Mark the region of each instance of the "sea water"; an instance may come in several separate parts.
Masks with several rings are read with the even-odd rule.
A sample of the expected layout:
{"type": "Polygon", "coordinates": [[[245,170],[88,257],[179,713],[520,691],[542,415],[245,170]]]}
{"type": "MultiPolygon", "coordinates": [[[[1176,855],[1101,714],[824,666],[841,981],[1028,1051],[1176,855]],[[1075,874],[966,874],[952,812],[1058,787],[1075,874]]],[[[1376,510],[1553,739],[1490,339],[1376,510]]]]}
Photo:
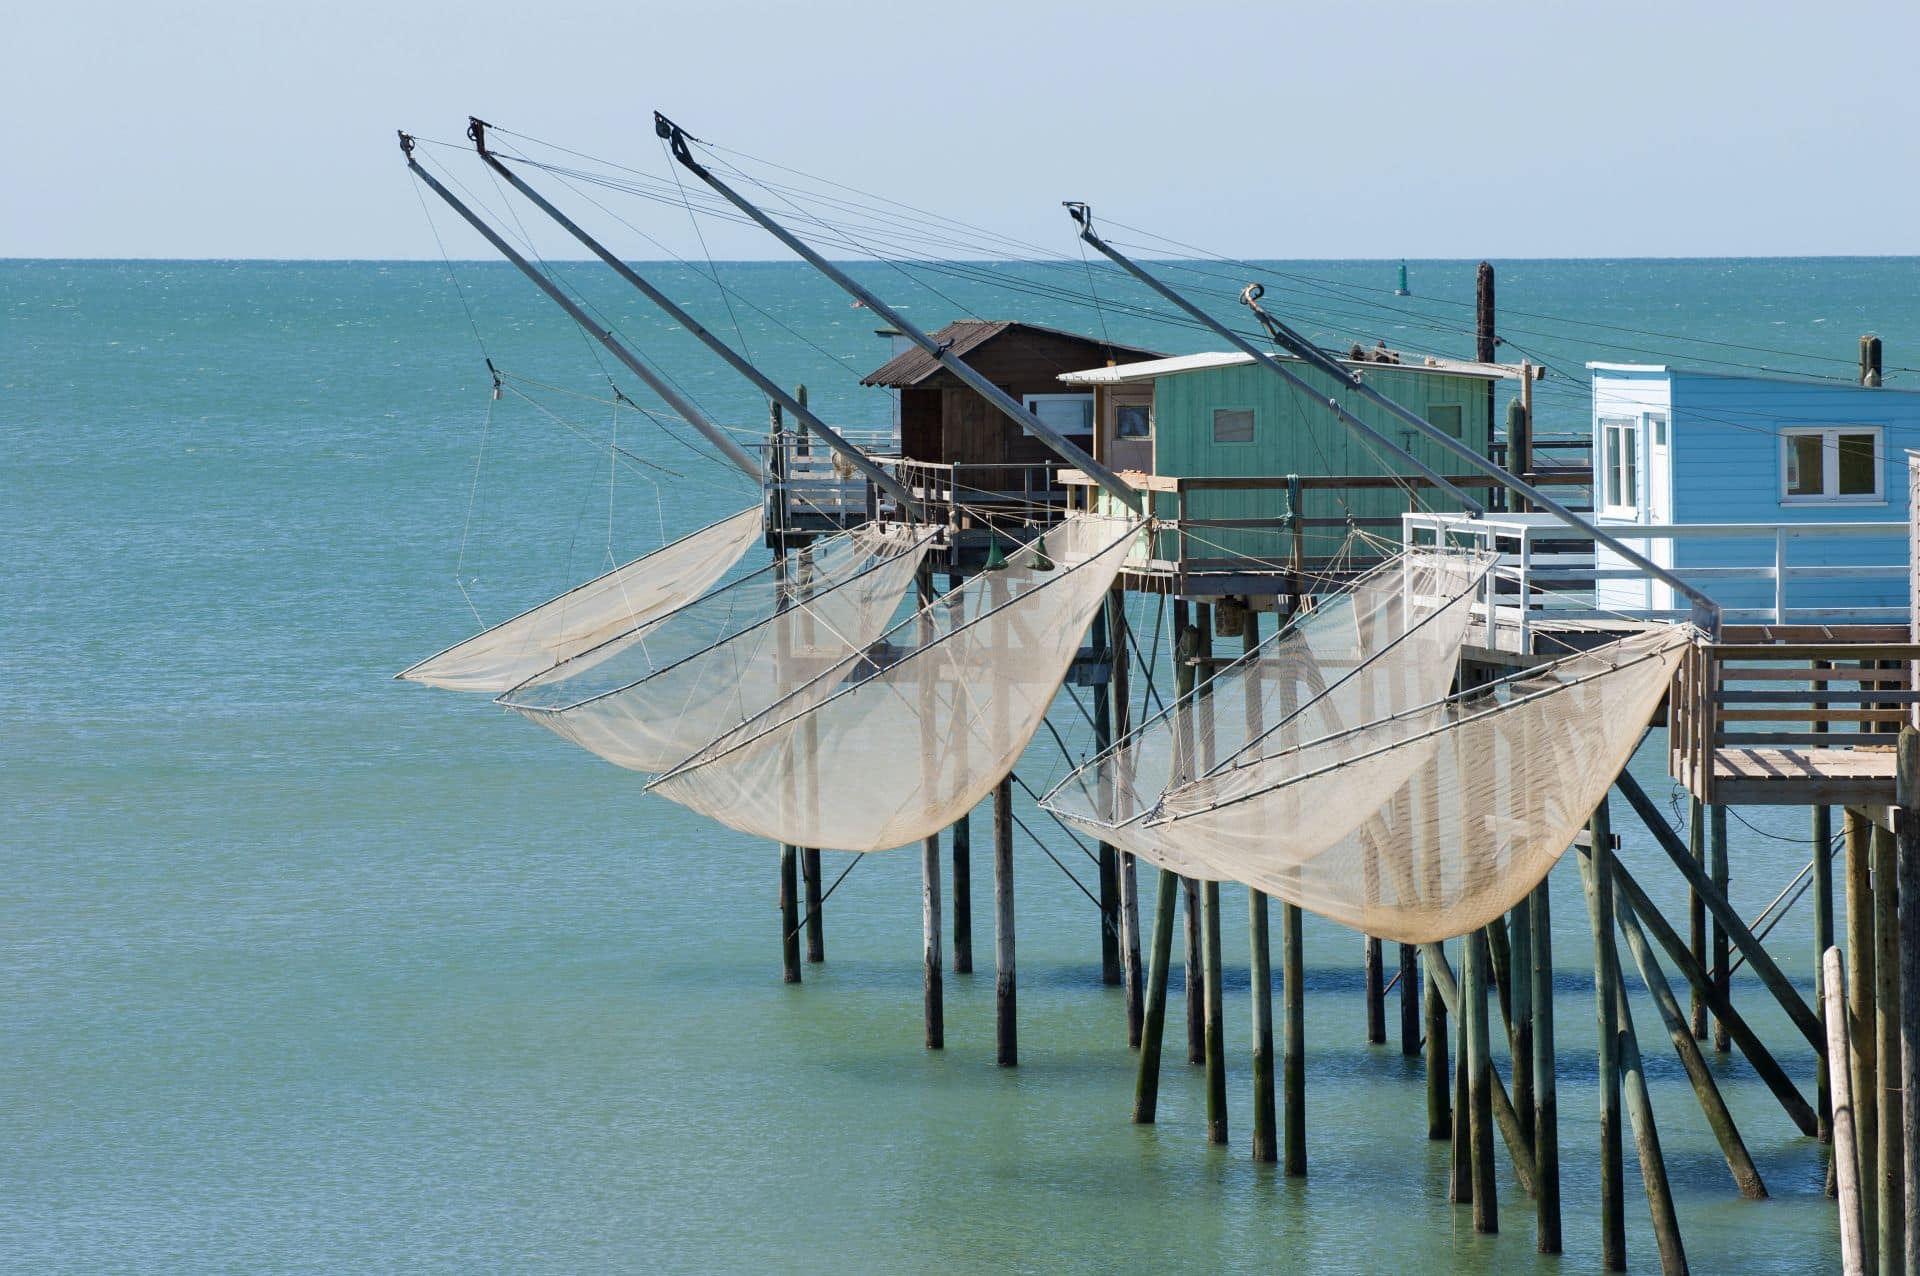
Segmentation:
{"type": "MultiPolygon", "coordinates": [[[[1446,1145],[1427,1142],[1419,1060],[1364,1041],[1359,936],[1307,919],[1307,1179],[1251,1163],[1245,894],[1224,890],[1231,1144],[1205,1144],[1201,1071],[1185,1065],[1176,971],[1157,1126],[1128,1124],[1134,1074],[1118,990],[1100,985],[1093,865],[1020,803],[1068,872],[1018,839],[1020,1067],[995,1068],[986,816],[976,819],[974,975],[946,975],[946,1050],[922,1049],[918,856],[863,858],[826,905],[827,962],[782,985],[775,850],[642,793],[643,783],[486,702],[390,680],[394,670],[579,580],[758,499],[683,427],[612,408],[607,371],[635,401],[657,405],[506,265],[439,263],[0,262],[0,601],[0,831],[0,1263],[14,1270],[796,1270],[1593,1270],[1598,1252],[1592,949],[1575,865],[1553,873],[1565,1260],[1535,1257],[1529,1207],[1500,1156],[1501,1234],[1482,1237],[1446,1198],[1446,1145]]],[[[1502,357],[1546,360],[1538,431],[1584,431],[1583,360],[1753,365],[1849,378],[1859,333],[1885,336],[1889,385],[1920,385],[1920,262],[1910,260],[1502,262],[1502,357]]],[[[1708,1055],[1772,1197],[1739,1199],[1648,999],[1628,981],[1688,1253],[1696,1271],[1797,1272],[1834,1267],[1838,1247],[1820,1147],[1800,1136],[1739,1057],[1708,1055]]],[[[652,272],[721,333],[847,428],[885,429],[892,401],[856,382],[889,354],[872,318],[797,264],[720,264],[729,306],[701,265],[652,272]]],[[[1413,298],[1393,298],[1389,263],[1275,263],[1266,303],[1322,340],[1471,355],[1472,262],[1412,263],[1413,298]]],[[[1100,274],[1092,307],[1079,264],[939,272],[868,265],[865,275],[929,328],[961,315],[1028,319],[1180,354],[1220,343],[1137,313],[1149,300],[1100,274]]],[[[752,436],[765,429],[765,400],[593,267],[558,269],[716,417],[752,436]]],[[[1730,825],[1735,905],[1756,915],[1809,859],[1806,810],[1737,810],[1730,825]]],[[[1681,880],[1628,811],[1615,809],[1625,861],[1673,919],[1685,910],[1681,880]]],[[[1809,1096],[1813,1057],[1744,969],[1735,994],[1809,1096]]],[[[1787,972],[1811,991],[1811,906],[1802,899],[1769,938],[1787,972]]],[[[1629,1149],[1628,1237],[1636,1271],[1658,1262],[1629,1149]]],[[[1239,267],[1170,273],[1232,317],[1239,267]]],[[[1039,789],[1069,760],[1043,731],[1020,770],[1039,789]]],[[[1656,732],[1634,769],[1663,805],[1673,795],[1656,732]]],[[[1070,755],[1086,750],[1085,721],[1065,703],[1054,715],[1070,755]]],[[[1137,598],[1133,624],[1150,644],[1157,616],[1137,598]]]]}

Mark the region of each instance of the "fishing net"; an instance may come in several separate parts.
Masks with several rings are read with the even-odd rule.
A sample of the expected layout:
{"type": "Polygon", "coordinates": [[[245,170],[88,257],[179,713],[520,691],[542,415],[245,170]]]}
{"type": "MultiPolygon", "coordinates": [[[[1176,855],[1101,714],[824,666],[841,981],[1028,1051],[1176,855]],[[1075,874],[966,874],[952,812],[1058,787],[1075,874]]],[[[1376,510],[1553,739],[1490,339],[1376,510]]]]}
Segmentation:
{"type": "Polygon", "coordinates": [[[1211,877],[1204,864],[1181,852],[1150,821],[1167,790],[1231,763],[1247,768],[1354,725],[1375,721],[1442,698],[1452,681],[1477,590],[1492,566],[1491,555],[1412,550],[1366,572],[1341,593],[1325,596],[1276,634],[1056,786],[1041,805],[1091,837],[1185,876],[1211,877]]]}
{"type": "Polygon", "coordinates": [[[1136,537],[1139,523],[1078,514],[1012,555],[1005,569],[981,573],[893,627],[871,651],[846,659],[766,712],[720,737],[649,786],[653,791],[743,832],[783,843],[853,851],[871,851],[917,842],[967,814],[1008,774],[1038,727],[1136,537]]]}
{"type": "Polygon", "coordinates": [[[669,612],[703,593],[742,557],[761,532],[762,514],[757,506],[695,532],[488,629],[399,673],[398,678],[456,690],[498,693],[669,612]]]}
{"type": "Polygon", "coordinates": [[[658,774],[873,642],[890,625],[935,533],[922,528],[876,523],[821,540],[777,562],[516,686],[497,701],[618,766],[658,774]]]}
{"type": "Polygon", "coordinates": [[[1403,942],[1439,941],[1483,926],[1524,899],[1568,847],[1635,749],[1694,631],[1685,626],[1650,630],[1505,681],[1301,745],[1287,753],[1227,768],[1169,791],[1149,823],[1159,844],[1203,868],[1198,876],[1236,880],[1370,935],[1403,942]]]}

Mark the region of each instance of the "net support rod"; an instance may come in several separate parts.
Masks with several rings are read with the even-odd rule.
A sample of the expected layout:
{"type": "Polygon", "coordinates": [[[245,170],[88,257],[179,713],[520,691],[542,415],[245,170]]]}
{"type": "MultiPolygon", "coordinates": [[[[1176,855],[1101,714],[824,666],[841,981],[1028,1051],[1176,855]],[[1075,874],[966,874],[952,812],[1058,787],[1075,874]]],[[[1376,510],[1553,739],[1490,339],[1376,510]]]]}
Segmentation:
{"type": "Polygon", "coordinates": [[[583,229],[504,164],[485,144],[486,122],[471,116],[468,134],[481,158],[513,187],[667,315],[762,392],[800,420],[805,427],[876,486],[890,495],[908,512],[916,506],[910,492],[893,476],[887,473],[813,413],[805,403],[783,389],[583,229]]]}
{"type": "Polygon", "coordinates": [[[728,185],[692,156],[684,129],[656,111],[656,135],[668,141],[677,161],[792,251],[931,356],[1029,434],[1038,439],[1066,463],[1085,474],[1122,505],[1137,514],[1144,508],[1140,495],[1119,476],[1072,443],[939,342],[905,318],[728,185]]]}
{"type": "MultiPolygon", "coordinates": [[[[1070,201],[1066,205],[1080,230],[1080,237],[1142,283],[1198,321],[1253,360],[1277,374],[1295,388],[1323,401],[1342,423],[1361,434],[1436,485],[1476,516],[1485,514],[1484,505],[1450,482],[1446,477],[1330,399],[1324,399],[1318,389],[1280,364],[1270,353],[1264,353],[1104,241],[1091,228],[1091,212],[1087,204],[1070,201]]],[[[1352,384],[1350,376],[1340,375],[1342,383],[1352,384]]]]}
{"type": "Polygon", "coordinates": [[[710,442],[729,461],[758,483],[765,481],[764,469],[717,425],[614,336],[612,332],[594,321],[583,309],[418,163],[413,156],[414,138],[403,131],[398,136],[410,170],[568,314],[578,324],[710,442]]]}

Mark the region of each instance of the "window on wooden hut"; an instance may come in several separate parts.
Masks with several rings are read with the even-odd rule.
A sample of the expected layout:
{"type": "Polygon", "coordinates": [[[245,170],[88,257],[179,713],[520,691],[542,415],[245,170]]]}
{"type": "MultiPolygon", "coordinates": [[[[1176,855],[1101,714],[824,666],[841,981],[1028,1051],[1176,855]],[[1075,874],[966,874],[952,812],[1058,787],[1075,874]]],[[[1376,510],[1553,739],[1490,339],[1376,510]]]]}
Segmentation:
{"type": "Polygon", "coordinates": [[[1630,513],[1637,511],[1637,422],[1631,419],[1602,419],[1603,458],[1603,483],[1602,506],[1603,510],[1630,513]]]}
{"type": "Polygon", "coordinates": [[[1092,394],[1034,394],[1025,396],[1023,404],[1043,422],[1063,435],[1072,436],[1092,435],[1094,404],[1092,394]]]}
{"type": "Polygon", "coordinates": [[[1429,423],[1454,438],[1461,438],[1463,433],[1463,409],[1461,405],[1429,405],[1427,418],[1429,423]]]}
{"type": "Polygon", "coordinates": [[[1123,403],[1115,406],[1115,433],[1118,438],[1146,439],[1152,437],[1151,404],[1145,403],[1129,404],[1123,403]]]}
{"type": "Polygon", "coordinates": [[[1213,442],[1218,443],[1251,443],[1254,439],[1254,413],[1252,409],[1232,408],[1216,408],[1213,413],[1213,442]]]}
{"type": "Polygon", "coordinates": [[[1782,431],[1782,501],[1788,503],[1851,502],[1884,500],[1881,484],[1881,430],[1877,427],[1809,427],[1782,431]]]}

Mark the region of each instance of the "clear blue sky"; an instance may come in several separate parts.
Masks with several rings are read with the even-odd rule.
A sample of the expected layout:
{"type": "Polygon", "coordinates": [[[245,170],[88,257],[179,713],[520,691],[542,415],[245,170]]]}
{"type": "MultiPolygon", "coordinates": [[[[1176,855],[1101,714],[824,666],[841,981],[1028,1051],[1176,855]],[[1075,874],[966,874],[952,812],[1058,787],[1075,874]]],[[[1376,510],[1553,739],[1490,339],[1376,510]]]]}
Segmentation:
{"type": "MultiPolygon", "coordinates": [[[[1920,252],[1912,95],[1920,3],[1451,3],[1284,4],[776,3],[712,0],[534,3],[105,3],[65,0],[10,8],[0,102],[10,126],[0,218],[0,256],[421,258],[435,253],[392,139],[395,127],[456,139],[468,112],[592,153],[665,170],[648,122],[658,106],[705,138],[1039,242],[1071,247],[1059,199],[1086,198],[1115,217],[1229,254],[1283,257],[1738,255],[1920,252]]],[[[759,234],[722,226],[709,234],[716,257],[779,257],[759,234]]],[[[651,228],[679,252],[694,250],[685,222],[660,209],[651,228]]],[[[485,246],[466,233],[449,237],[455,255],[486,256],[485,246]]]]}

